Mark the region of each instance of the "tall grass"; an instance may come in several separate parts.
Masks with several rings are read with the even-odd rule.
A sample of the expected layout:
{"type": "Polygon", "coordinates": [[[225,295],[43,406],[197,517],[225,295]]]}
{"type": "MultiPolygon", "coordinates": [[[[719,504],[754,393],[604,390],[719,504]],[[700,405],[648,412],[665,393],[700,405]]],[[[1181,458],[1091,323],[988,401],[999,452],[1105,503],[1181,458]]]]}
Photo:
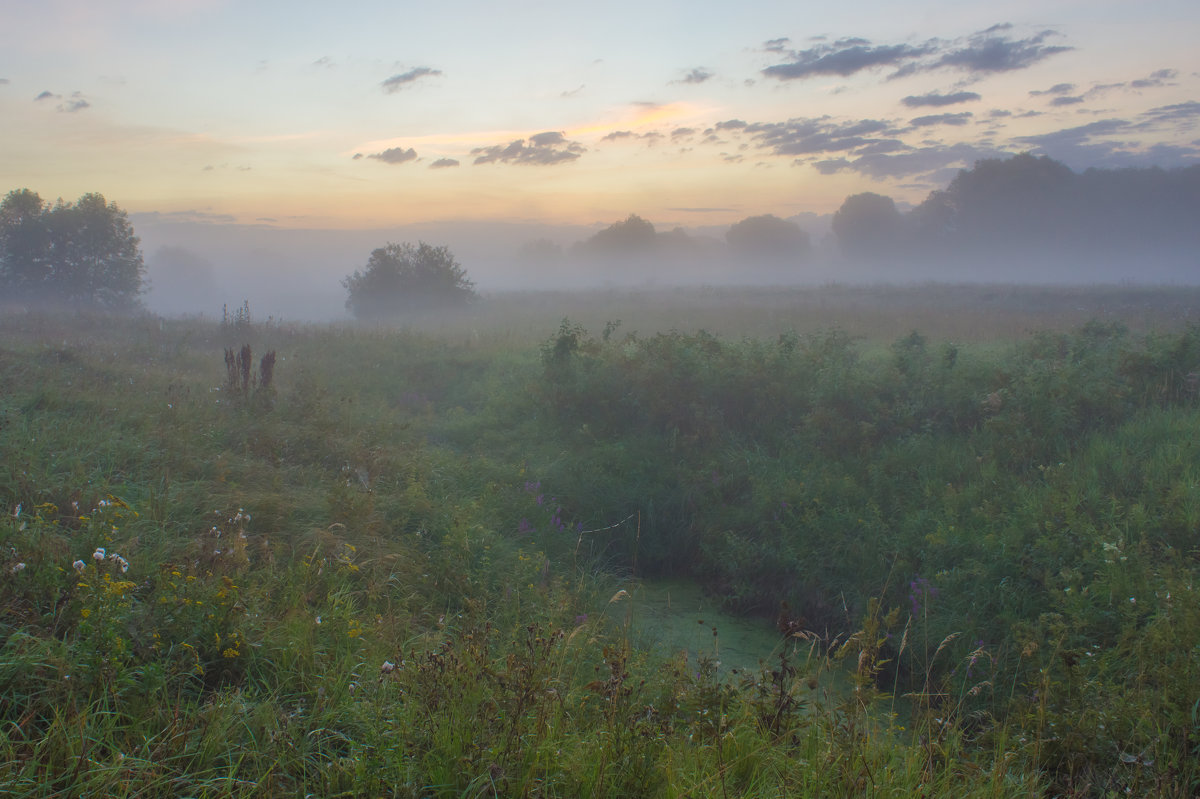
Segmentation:
{"type": "Polygon", "coordinates": [[[16,795],[374,795],[673,796],[1138,794],[1186,797],[1198,788],[1196,543],[1198,451],[1192,374],[1200,364],[1200,333],[1184,326],[1142,337],[1109,322],[978,346],[901,330],[889,342],[827,328],[738,340],[697,332],[592,333],[572,321],[507,338],[403,331],[30,316],[0,320],[0,504],[0,789],[16,795]],[[731,608],[779,619],[781,644],[760,670],[732,673],[711,658],[643,652],[606,606],[660,573],[696,578],[731,608]],[[269,403],[230,388],[223,351],[276,352],[269,403]]]}

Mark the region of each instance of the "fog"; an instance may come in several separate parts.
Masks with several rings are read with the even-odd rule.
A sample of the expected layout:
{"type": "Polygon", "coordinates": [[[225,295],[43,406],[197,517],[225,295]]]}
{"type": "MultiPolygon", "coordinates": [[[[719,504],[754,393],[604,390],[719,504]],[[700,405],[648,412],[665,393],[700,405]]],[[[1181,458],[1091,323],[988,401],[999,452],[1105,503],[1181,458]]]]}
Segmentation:
{"type": "Polygon", "coordinates": [[[768,214],[748,217],[734,224],[665,228],[639,216],[587,226],[468,221],[436,223],[369,230],[303,230],[144,214],[130,216],[144,251],[150,288],[145,298],[149,310],[164,314],[217,316],[248,301],[256,317],[306,321],[346,320],[344,277],[364,267],[372,251],[393,241],[447,246],[483,296],[513,291],[690,286],[794,286],[861,283],[1114,284],[1196,285],[1200,274],[1200,167],[1073,171],[1053,159],[1020,155],[978,162],[916,207],[900,209],[889,197],[868,193],[849,196],[834,215],[805,214],[784,219],[768,214]]]}

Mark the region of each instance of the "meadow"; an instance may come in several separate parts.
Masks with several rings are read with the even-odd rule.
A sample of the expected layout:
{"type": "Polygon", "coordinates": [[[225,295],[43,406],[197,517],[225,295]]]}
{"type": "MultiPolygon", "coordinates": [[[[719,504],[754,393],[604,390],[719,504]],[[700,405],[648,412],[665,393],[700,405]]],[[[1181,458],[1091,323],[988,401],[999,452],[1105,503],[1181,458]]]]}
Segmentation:
{"type": "Polygon", "coordinates": [[[1030,796],[1194,796],[1200,789],[1200,406],[1200,291],[1186,288],[933,286],[792,289],[675,289],[491,296],[470,311],[391,326],[304,325],[237,314],[216,320],[5,313],[0,326],[0,793],[22,796],[1030,796]],[[722,621],[703,620],[703,643],[674,652],[643,647],[635,630],[668,585],[690,585],[725,615],[774,625],[777,644],[757,665],[722,662],[722,621]]]}

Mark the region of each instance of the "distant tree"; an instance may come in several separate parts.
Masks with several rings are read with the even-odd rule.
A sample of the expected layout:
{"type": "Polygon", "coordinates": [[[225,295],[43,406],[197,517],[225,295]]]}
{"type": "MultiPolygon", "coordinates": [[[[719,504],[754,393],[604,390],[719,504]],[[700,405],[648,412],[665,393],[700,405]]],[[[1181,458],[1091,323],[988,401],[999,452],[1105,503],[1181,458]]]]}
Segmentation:
{"type": "Polygon", "coordinates": [[[835,214],[832,221],[832,228],[844,253],[851,257],[875,259],[896,253],[903,243],[904,220],[890,197],[868,192],[849,196],[835,214]]]}
{"type": "Polygon", "coordinates": [[[112,309],[128,308],[138,304],[145,270],[140,243],[124,211],[97,193],[86,194],[73,204],[60,200],[49,210],[36,194],[26,189],[10,192],[0,205],[0,276],[5,288],[21,300],[57,306],[105,308],[112,309]]]}
{"type": "Polygon", "coordinates": [[[372,252],[363,271],[356,271],[341,282],[348,292],[346,307],[358,319],[384,318],[418,310],[453,307],[467,305],[475,296],[472,281],[467,278],[465,271],[445,246],[436,247],[420,242],[416,245],[391,243],[372,252]]]}
{"type": "Polygon", "coordinates": [[[760,260],[796,260],[808,254],[811,249],[809,234],[794,222],[768,214],[746,218],[732,226],[726,233],[726,241],[731,254],[738,257],[760,260]]]}
{"type": "Polygon", "coordinates": [[[598,232],[577,247],[583,252],[601,255],[628,255],[649,253],[655,249],[657,242],[656,232],[653,224],[634,213],[624,220],[616,223],[598,232]]]}

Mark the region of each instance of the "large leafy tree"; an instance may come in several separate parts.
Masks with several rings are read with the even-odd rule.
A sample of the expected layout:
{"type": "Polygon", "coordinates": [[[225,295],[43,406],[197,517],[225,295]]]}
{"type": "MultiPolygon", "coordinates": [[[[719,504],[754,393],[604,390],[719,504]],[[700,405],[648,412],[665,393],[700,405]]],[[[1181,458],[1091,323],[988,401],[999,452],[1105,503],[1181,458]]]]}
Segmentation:
{"type": "Polygon", "coordinates": [[[746,218],[732,226],[726,233],[726,241],[732,255],[745,259],[794,261],[804,257],[812,249],[808,233],[794,222],[768,214],[746,218]]]}
{"type": "Polygon", "coordinates": [[[341,282],[348,292],[346,307],[357,319],[384,318],[420,310],[464,306],[475,297],[472,282],[446,246],[437,247],[420,242],[416,245],[391,243],[372,251],[364,270],[357,270],[341,282]]]}
{"type": "Polygon", "coordinates": [[[24,189],[10,192],[0,204],[0,284],[7,295],[23,302],[60,306],[118,309],[136,306],[142,287],[145,269],[139,241],[124,211],[97,193],[86,194],[73,204],[60,200],[50,208],[32,191],[24,189]]]}
{"type": "Polygon", "coordinates": [[[903,218],[890,197],[868,192],[848,196],[832,219],[832,228],[844,253],[848,256],[863,259],[879,259],[897,255],[902,242],[903,228],[903,218]]]}

